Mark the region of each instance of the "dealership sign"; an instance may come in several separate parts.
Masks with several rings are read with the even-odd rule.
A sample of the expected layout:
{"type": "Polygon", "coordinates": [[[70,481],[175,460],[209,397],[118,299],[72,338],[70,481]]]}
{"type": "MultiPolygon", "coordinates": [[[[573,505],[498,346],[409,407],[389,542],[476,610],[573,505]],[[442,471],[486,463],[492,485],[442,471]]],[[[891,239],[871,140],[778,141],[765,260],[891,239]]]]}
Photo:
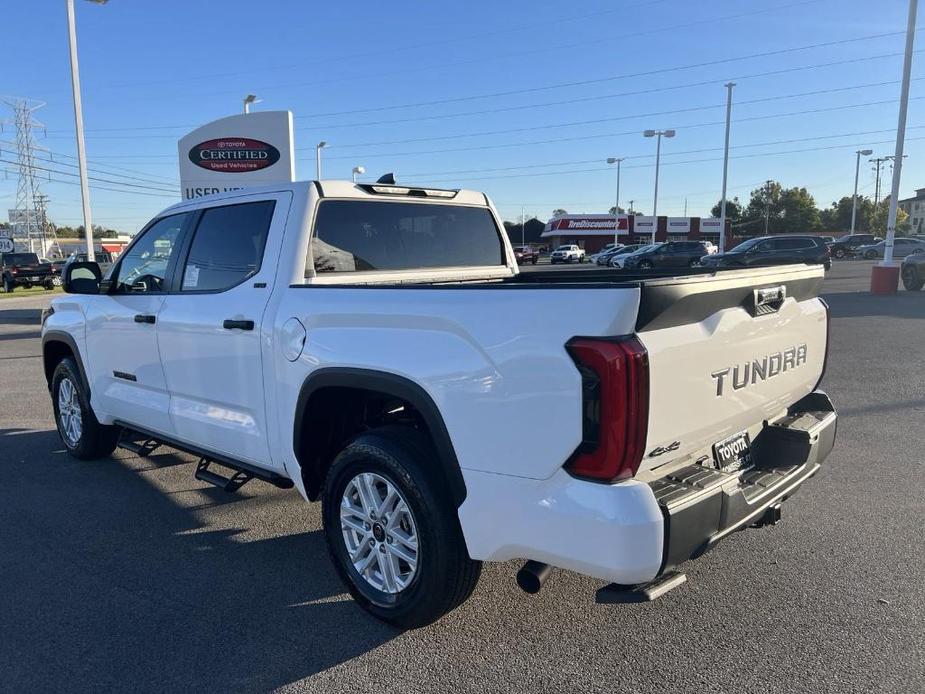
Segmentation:
{"type": "MultiPolygon", "coordinates": [[[[544,228],[543,236],[563,235],[571,232],[575,232],[581,235],[611,235],[615,234],[614,215],[566,215],[552,218],[544,228]]],[[[617,233],[624,234],[628,232],[628,219],[626,215],[620,215],[617,219],[617,233]]]]}
{"type": "Polygon", "coordinates": [[[292,114],[288,111],[275,111],[244,114],[223,118],[204,125],[185,136],[178,142],[182,198],[186,199],[258,185],[292,182],[295,178],[293,128],[292,114]]]}

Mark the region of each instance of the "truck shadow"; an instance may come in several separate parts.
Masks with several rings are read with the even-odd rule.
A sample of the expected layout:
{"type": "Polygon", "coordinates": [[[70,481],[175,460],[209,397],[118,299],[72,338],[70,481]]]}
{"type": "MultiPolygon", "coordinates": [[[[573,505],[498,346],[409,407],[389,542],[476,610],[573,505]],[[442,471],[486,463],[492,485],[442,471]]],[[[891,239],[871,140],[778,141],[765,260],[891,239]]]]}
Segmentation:
{"type": "Polygon", "coordinates": [[[925,319],[925,292],[910,292],[901,289],[896,295],[886,296],[873,295],[867,292],[822,293],[823,297],[830,307],[831,313],[834,318],[853,318],[874,316],[900,318],[919,319],[925,319]]]}
{"type": "Polygon", "coordinates": [[[0,670],[10,691],[111,689],[267,690],[300,680],[376,648],[401,633],[367,616],[346,595],[327,557],[317,512],[292,490],[282,491],[257,483],[248,497],[199,492],[190,468],[179,482],[179,468],[165,466],[167,456],[155,467],[117,458],[85,463],[65,455],[54,431],[0,430],[0,468],[7,483],[0,487],[0,595],[0,670]],[[196,509],[196,502],[206,502],[208,510],[196,509]]]}

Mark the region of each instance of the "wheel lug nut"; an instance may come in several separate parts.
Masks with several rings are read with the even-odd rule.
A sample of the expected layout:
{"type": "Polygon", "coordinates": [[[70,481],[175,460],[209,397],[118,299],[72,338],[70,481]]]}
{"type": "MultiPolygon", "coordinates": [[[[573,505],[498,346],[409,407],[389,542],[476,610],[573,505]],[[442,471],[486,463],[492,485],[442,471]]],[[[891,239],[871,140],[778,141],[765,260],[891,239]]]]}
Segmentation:
{"type": "Polygon", "coordinates": [[[364,523],[364,527],[368,532],[371,528],[371,524],[369,523],[364,523]]]}
{"type": "Polygon", "coordinates": [[[370,546],[374,546],[376,544],[374,539],[372,538],[370,538],[369,541],[368,540],[370,546]]]}
{"type": "Polygon", "coordinates": [[[383,553],[386,551],[386,547],[384,544],[380,544],[379,547],[379,551],[383,553]]]}
{"type": "Polygon", "coordinates": [[[372,520],[376,520],[376,516],[375,512],[370,512],[369,514],[369,518],[372,520]]]}
{"type": "Polygon", "coordinates": [[[393,539],[392,536],[387,536],[387,541],[390,545],[391,544],[393,543],[393,539]]]}

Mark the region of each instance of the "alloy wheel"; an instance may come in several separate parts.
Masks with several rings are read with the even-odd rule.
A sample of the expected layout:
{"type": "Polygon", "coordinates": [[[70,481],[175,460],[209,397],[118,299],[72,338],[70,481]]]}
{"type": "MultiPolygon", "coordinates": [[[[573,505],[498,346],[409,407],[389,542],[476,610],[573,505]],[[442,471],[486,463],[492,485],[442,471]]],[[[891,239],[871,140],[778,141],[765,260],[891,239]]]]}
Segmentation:
{"type": "Polygon", "coordinates": [[[342,535],[349,560],[357,572],[372,588],[388,594],[397,594],[409,586],[415,578],[419,561],[418,535],[414,517],[406,501],[396,486],[384,476],[366,471],[355,476],[346,486],[341,499],[340,516],[342,535]]]}
{"type": "Polygon", "coordinates": [[[82,434],[82,413],[76,387],[69,378],[65,377],[60,381],[58,389],[58,416],[59,428],[66,443],[72,448],[78,445],[82,434]]]}

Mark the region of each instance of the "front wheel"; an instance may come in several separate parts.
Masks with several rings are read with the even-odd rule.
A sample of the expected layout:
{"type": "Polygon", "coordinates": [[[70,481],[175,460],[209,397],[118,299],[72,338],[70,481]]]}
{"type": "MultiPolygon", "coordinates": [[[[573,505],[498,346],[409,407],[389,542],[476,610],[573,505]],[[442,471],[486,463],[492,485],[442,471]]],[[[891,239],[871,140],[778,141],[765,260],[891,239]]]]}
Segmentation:
{"type": "Polygon", "coordinates": [[[434,463],[437,457],[428,439],[411,427],[381,427],[358,436],[336,457],[326,478],[322,512],[326,542],[335,568],[355,600],[373,616],[406,629],[429,625],[468,599],[480,575],[481,563],[469,558],[459,523],[456,508],[434,463]]]}
{"type": "Polygon", "coordinates": [[[878,253],[875,251],[871,250],[866,252],[865,251],[864,258],[870,260],[871,260],[879,258],[878,257],[878,253]]]}
{"type": "Polygon", "coordinates": [[[60,275],[55,275],[51,281],[53,286],[55,287],[59,287],[63,285],[63,281],[60,275]]]}
{"type": "Polygon", "coordinates": [[[925,285],[925,278],[919,276],[914,267],[908,266],[902,270],[902,279],[904,287],[907,291],[920,291],[925,285]]]}
{"type": "Polygon", "coordinates": [[[52,393],[54,413],[59,435],[69,454],[81,460],[93,460],[108,456],[115,450],[121,432],[120,427],[101,425],[89,405],[89,396],[85,388],[75,361],[69,357],[60,361],[54,371],[52,382],[52,393]]]}
{"type": "Polygon", "coordinates": [[[832,254],[835,258],[840,259],[844,258],[847,252],[842,248],[839,247],[832,250],[832,254]]]}
{"type": "Polygon", "coordinates": [[[695,258],[696,259],[691,259],[688,264],[689,267],[693,269],[701,267],[701,263],[700,260],[695,258]]]}
{"type": "Polygon", "coordinates": [[[641,269],[645,270],[652,269],[653,267],[652,261],[644,260],[639,263],[638,268],[641,269]]]}

